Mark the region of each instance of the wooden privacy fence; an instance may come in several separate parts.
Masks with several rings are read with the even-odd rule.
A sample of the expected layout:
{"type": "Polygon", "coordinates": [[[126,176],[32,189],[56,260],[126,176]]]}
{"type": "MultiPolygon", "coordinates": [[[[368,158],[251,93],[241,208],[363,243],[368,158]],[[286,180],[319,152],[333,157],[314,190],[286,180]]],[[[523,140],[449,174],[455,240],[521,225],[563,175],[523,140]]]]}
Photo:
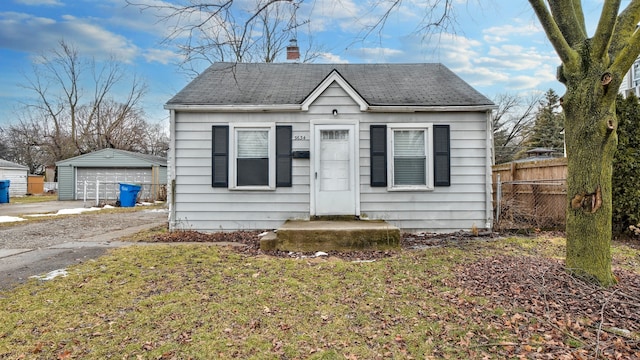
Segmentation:
{"type": "Polygon", "coordinates": [[[32,175],[28,175],[27,184],[27,194],[37,195],[45,193],[44,192],[44,176],[32,175]]]}
{"type": "Polygon", "coordinates": [[[507,163],[493,166],[493,174],[495,222],[494,227],[498,230],[529,229],[535,228],[548,229],[564,229],[565,223],[567,203],[566,185],[567,167],[566,158],[554,158],[550,159],[507,163]]]}

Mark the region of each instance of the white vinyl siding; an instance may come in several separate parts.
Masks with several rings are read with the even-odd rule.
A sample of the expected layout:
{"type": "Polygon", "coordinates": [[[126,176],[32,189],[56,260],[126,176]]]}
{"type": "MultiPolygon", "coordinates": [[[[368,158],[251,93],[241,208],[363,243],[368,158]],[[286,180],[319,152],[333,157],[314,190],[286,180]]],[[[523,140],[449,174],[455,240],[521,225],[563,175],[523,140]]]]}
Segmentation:
{"type": "Polygon", "coordinates": [[[25,196],[27,192],[28,174],[29,170],[25,167],[24,169],[8,168],[0,168],[0,180],[10,180],[8,191],[9,193],[9,197],[25,196]]]}
{"type": "MultiPolygon", "coordinates": [[[[473,227],[484,228],[487,222],[491,222],[492,214],[487,209],[487,196],[491,196],[487,189],[490,179],[487,175],[490,170],[487,164],[487,121],[487,113],[477,113],[446,112],[447,113],[394,114],[390,116],[386,114],[372,114],[366,117],[366,123],[360,125],[361,183],[361,212],[363,217],[370,219],[382,219],[408,232],[452,232],[473,227]],[[395,191],[388,187],[370,187],[370,133],[368,124],[387,124],[387,130],[395,125],[388,123],[390,119],[402,124],[450,124],[450,186],[434,187],[430,190],[418,191],[395,191]]],[[[428,151],[432,151],[432,146],[427,145],[428,151]]],[[[428,171],[432,171],[432,166],[428,166],[428,171]]],[[[392,179],[388,178],[389,186],[392,179]]]]}
{"type": "MultiPolygon", "coordinates": [[[[316,155],[309,146],[311,121],[356,121],[359,125],[357,153],[360,168],[357,183],[360,193],[360,216],[369,219],[383,219],[407,232],[449,232],[476,227],[483,228],[492,215],[486,206],[487,196],[491,197],[488,157],[488,118],[486,112],[423,112],[389,113],[361,112],[357,105],[339,85],[333,84],[309,107],[309,111],[239,113],[235,112],[186,112],[176,111],[173,138],[176,145],[170,150],[177,164],[175,171],[175,212],[171,221],[172,228],[212,232],[223,231],[276,229],[289,219],[308,219],[310,215],[310,165],[316,155]],[[293,158],[292,163],[292,187],[274,187],[271,191],[250,191],[211,186],[211,143],[211,125],[256,124],[292,125],[293,137],[292,151],[311,151],[310,159],[293,158]],[[370,187],[370,124],[398,128],[395,124],[405,124],[410,128],[426,129],[427,125],[450,124],[450,166],[451,185],[410,191],[390,191],[389,187],[370,187]],[[332,109],[339,111],[334,118],[332,109]]],[[[427,158],[433,150],[433,142],[427,138],[425,145],[427,158]]],[[[433,173],[433,164],[426,165],[426,173],[433,173]]]]}

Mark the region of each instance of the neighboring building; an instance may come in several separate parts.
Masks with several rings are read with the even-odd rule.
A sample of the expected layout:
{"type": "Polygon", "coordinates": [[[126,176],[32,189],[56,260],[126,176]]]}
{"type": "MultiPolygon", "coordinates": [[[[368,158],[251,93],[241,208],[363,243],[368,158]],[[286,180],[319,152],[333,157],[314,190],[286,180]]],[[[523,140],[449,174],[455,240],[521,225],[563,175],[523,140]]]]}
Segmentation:
{"type": "Polygon", "coordinates": [[[315,216],[347,215],[370,219],[383,219],[405,231],[447,232],[463,229],[488,228],[492,225],[491,174],[492,151],[491,114],[494,104],[441,64],[299,64],[215,63],[164,105],[170,112],[169,184],[170,227],[210,232],[277,228],[288,219],[309,219],[315,216]]]}
{"type": "Polygon", "coordinates": [[[634,94],[638,97],[640,97],[640,57],[638,57],[629,70],[623,79],[619,92],[626,97],[630,94],[634,94]]]}
{"type": "Polygon", "coordinates": [[[0,180],[10,180],[9,193],[9,197],[16,196],[23,196],[27,194],[27,183],[29,171],[29,167],[14,163],[6,160],[0,159],[0,180]]]}
{"type": "Polygon", "coordinates": [[[118,198],[119,190],[119,183],[134,183],[142,185],[142,195],[156,198],[158,194],[166,184],[167,178],[167,163],[166,158],[115,149],[104,149],[56,162],[58,186],[58,200],[79,200],[88,199],[95,199],[114,200],[118,198]]]}

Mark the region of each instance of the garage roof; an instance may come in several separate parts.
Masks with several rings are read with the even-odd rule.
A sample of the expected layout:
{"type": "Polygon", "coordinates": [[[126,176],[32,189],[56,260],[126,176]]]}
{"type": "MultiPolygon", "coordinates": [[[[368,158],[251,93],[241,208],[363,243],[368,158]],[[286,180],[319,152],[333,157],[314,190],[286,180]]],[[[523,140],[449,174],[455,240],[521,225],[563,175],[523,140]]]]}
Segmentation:
{"type": "Polygon", "coordinates": [[[9,169],[28,170],[30,169],[28,167],[2,159],[0,159],[0,168],[9,169]]]}
{"type": "Polygon", "coordinates": [[[167,167],[167,162],[166,158],[152,155],[139,153],[116,149],[104,149],[56,162],[57,166],[93,167],[147,167],[156,166],[167,167]]]}

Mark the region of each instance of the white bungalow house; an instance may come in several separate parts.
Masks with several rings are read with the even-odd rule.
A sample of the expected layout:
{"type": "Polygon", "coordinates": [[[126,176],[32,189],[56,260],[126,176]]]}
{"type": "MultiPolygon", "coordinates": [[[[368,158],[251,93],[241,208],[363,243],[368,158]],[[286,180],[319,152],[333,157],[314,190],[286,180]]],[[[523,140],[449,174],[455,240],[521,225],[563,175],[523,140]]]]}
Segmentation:
{"type": "Polygon", "coordinates": [[[441,64],[303,64],[297,63],[251,64],[215,63],[166,103],[165,108],[169,110],[171,139],[168,168],[170,227],[210,232],[277,228],[289,219],[310,219],[323,216],[346,215],[367,219],[382,219],[405,231],[449,232],[464,229],[491,227],[493,217],[491,188],[492,142],[491,115],[493,103],[441,64]]]}

